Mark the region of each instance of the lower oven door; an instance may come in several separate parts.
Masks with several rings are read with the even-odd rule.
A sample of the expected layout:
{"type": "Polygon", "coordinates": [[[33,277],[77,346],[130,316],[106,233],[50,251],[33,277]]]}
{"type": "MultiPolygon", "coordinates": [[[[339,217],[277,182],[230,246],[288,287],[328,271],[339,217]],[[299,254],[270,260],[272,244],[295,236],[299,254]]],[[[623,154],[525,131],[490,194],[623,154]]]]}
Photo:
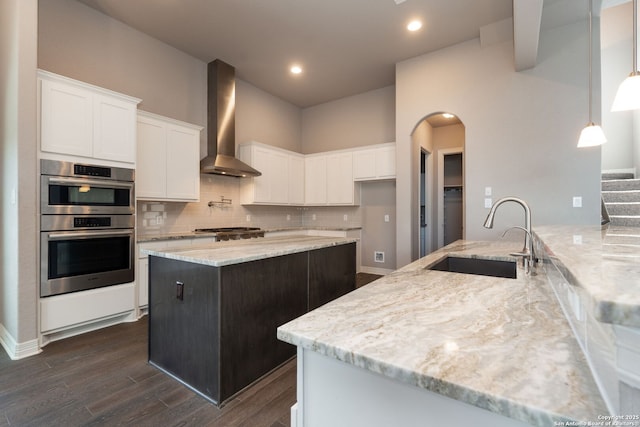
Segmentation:
{"type": "Polygon", "coordinates": [[[134,281],[134,229],[124,229],[122,230],[106,230],[47,232],[41,232],[41,281],[40,296],[43,297],[96,288],[134,281]]]}

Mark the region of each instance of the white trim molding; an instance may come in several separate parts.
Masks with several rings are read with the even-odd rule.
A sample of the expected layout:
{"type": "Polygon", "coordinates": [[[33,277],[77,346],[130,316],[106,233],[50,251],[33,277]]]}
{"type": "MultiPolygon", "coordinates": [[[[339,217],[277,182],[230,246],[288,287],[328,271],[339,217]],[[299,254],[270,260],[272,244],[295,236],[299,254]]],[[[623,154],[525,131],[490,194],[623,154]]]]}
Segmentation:
{"type": "Polygon", "coordinates": [[[32,356],[40,353],[41,351],[37,339],[32,340],[22,343],[17,342],[13,336],[8,332],[4,325],[0,324],[0,343],[12,360],[16,360],[32,356]]]}

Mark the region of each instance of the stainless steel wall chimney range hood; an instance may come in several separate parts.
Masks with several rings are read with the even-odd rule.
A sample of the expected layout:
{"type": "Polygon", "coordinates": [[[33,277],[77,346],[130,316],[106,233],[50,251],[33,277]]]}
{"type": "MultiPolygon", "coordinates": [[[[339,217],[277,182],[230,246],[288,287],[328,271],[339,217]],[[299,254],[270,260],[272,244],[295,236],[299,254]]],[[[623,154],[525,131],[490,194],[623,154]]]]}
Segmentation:
{"type": "Polygon", "coordinates": [[[207,156],[200,161],[200,167],[201,173],[216,174],[239,177],[261,176],[260,172],[239,160],[235,156],[235,69],[221,60],[214,60],[208,64],[208,96],[207,100],[208,108],[207,135],[207,156]]]}

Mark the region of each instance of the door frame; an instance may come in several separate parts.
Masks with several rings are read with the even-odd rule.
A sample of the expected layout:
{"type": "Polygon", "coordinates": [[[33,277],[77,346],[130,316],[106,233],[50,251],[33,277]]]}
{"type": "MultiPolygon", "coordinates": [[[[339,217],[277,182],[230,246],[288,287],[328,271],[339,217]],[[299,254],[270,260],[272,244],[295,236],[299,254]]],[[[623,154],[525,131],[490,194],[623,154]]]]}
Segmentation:
{"type": "Polygon", "coordinates": [[[437,189],[438,219],[437,237],[438,241],[438,248],[444,247],[444,157],[447,155],[458,154],[462,154],[463,192],[463,238],[465,238],[465,229],[464,225],[465,219],[464,187],[465,177],[465,169],[464,165],[465,161],[464,156],[464,147],[454,147],[450,148],[445,148],[437,150],[438,168],[438,173],[436,185],[437,189]]]}

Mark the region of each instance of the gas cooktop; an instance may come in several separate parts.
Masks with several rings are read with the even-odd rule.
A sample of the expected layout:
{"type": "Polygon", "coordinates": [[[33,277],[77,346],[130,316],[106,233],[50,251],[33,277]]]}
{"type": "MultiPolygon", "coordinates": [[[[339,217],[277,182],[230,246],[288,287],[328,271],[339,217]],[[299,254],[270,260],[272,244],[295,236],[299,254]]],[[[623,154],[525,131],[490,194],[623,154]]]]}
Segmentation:
{"type": "Polygon", "coordinates": [[[199,228],[194,230],[195,233],[216,233],[216,240],[234,240],[264,237],[264,231],[257,227],[218,227],[214,228],[199,228]]]}

